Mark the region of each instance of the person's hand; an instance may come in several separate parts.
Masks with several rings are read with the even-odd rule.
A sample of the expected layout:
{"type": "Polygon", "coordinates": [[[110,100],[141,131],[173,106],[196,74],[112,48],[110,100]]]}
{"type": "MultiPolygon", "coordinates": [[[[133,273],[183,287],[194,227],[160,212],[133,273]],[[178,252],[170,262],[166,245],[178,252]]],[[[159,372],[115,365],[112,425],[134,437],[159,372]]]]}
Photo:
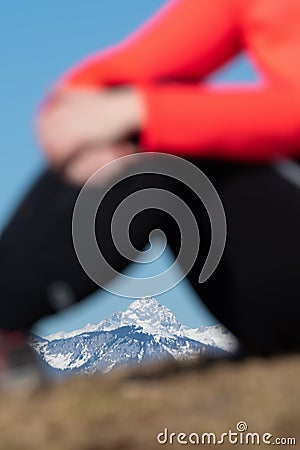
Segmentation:
{"type": "Polygon", "coordinates": [[[126,158],[119,160],[122,157],[137,152],[138,148],[134,145],[130,143],[123,143],[121,144],[110,145],[100,146],[102,147],[95,146],[88,148],[74,156],[66,166],[63,172],[63,176],[69,183],[81,186],[99,169],[111,162],[117,160],[114,164],[110,165],[101,172],[101,176],[96,178],[97,185],[104,184],[124,169],[129,162],[126,158]]]}
{"type": "Polygon", "coordinates": [[[98,147],[104,145],[111,145],[126,139],[131,134],[139,130],[143,121],[143,103],[139,93],[133,88],[121,88],[117,89],[108,89],[100,92],[92,91],[74,91],[58,92],[54,100],[45,108],[41,111],[37,120],[37,131],[38,139],[48,158],[51,165],[59,168],[82,147],[98,147]]]}

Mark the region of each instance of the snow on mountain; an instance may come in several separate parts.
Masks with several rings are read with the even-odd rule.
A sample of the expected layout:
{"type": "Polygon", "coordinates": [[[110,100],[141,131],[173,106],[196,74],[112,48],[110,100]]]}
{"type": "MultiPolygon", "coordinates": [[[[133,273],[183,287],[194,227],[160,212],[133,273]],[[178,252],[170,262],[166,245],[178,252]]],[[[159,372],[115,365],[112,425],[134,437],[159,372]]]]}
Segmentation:
{"type": "Polygon", "coordinates": [[[206,327],[201,327],[193,329],[188,328],[183,326],[184,334],[190,338],[203,343],[217,347],[228,352],[233,353],[237,350],[238,345],[237,340],[223,325],[219,324],[218,325],[206,327]]]}
{"type": "Polygon", "coordinates": [[[104,320],[97,326],[99,330],[111,330],[122,326],[131,325],[140,326],[144,332],[148,332],[155,336],[163,336],[168,337],[175,336],[188,337],[192,339],[233,353],[237,347],[237,339],[222,325],[218,325],[206,327],[204,326],[197,328],[191,329],[183,325],[178,321],[173,313],[166,307],[159,304],[155,298],[143,298],[133,302],[125,312],[117,312],[109,318],[104,320]]]}
{"type": "Polygon", "coordinates": [[[237,340],[221,325],[191,329],[181,324],[167,307],[161,305],[153,298],[143,298],[133,302],[125,312],[116,312],[109,318],[102,321],[98,324],[89,324],[81,329],[68,333],[62,332],[54,334],[43,339],[36,336],[32,337],[32,344],[42,359],[52,367],[61,371],[74,371],[82,373],[107,372],[114,368],[151,359],[172,358],[187,358],[197,354],[221,355],[225,352],[233,352],[237,347],[237,340]]]}
{"type": "Polygon", "coordinates": [[[88,323],[88,324],[83,327],[83,328],[75,330],[71,332],[65,332],[63,331],[49,335],[44,338],[48,340],[49,341],[63,339],[65,339],[73,337],[83,333],[97,331],[99,327],[99,323],[98,325],[88,323]]]}
{"type": "Polygon", "coordinates": [[[181,325],[171,311],[167,307],[160,305],[154,298],[141,298],[141,299],[134,301],[125,312],[118,312],[114,314],[109,318],[100,322],[99,329],[106,330],[111,330],[123,326],[134,325],[142,328],[144,332],[149,334],[167,337],[171,337],[179,331],[181,327],[181,325]]]}

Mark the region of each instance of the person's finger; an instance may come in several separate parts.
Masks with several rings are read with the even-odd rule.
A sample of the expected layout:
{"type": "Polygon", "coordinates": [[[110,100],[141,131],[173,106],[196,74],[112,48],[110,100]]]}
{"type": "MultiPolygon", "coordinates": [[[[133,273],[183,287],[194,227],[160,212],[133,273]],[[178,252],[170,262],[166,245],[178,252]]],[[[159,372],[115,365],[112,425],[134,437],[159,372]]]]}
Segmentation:
{"type": "Polygon", "coordinates": [[[75,135],[70,125],[72,121],[72,107],[71,109],[66,105],[60,105],[60,106],[40,116],[37,121],[36,126],[36,132],[39,143],[45,153],[47,158],[51,165],[60,165],[67,159],[72,152],[74,146],[72,142],[75,140],[75,135]]]}
{"type": "Polygon", "coordinates": [[[127,143],[114,146],[94,147],[86,150],[77,155],[66,167],[64,171],[64,175],[67,180],[73,184],[82,185],[98,170],[106,166],[105,170],[102,171],[101,178],[97,178],[97,184],[104,184],[122,170],[126,164],[126,160],[118,158],[136,152],[136,146],[127,143]],[[116,161],[115,164],[105,166],[112,161],[116,161]]]}

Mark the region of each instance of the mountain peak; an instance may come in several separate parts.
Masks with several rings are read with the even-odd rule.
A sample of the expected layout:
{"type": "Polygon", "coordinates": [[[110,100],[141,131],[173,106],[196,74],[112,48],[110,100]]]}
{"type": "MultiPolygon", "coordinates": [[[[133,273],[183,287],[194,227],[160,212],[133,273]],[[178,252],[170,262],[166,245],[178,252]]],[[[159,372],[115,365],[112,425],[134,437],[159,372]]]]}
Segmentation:
{"type": "Polygon", "coordinates": [[[157,300],[155,298],[151,297],[143,297],[134,301],[130,304],[125,312],[130,310],[130,311],[134,310],[135,311],[141,310],[141,308],[144,312],[148,310],[148,311],[152,311],[154,309],[159,309],[161,306],[157,300]]]}
{"type": "Polygon", "coordinates": [[[180,329],[181,325],[178,321],[175,316],[166,306],[160,305],[158,301],[151,297],[144,297],[137,300],[130,304],[126,311],[122,315],[122,324],[133,324],[140,327],[145,331],[154,335],[164,333],[165,335],[170,333],[172,334],[180,329]]]}
{"type": "Polygon", "coordinates": [[[209,327],[203,326],[193,329],[181,324],[172,312],[166,306],[162,305],[153,297],[143,297],[133,301],[124,312],[118,311],[113,314],[96,325],[88,324],[84,328],[68,333],[61,332],[51,336],[45,337],[50,341],[57,339],[64,339],[73,337],[84,333],[108,331],[112,331],[124,327],[135,327],[139,329],[144,333],[153,336],[156,340],[162,338],[173,339],[177,337],[187,337],[194,340],[230,351],[234,350],[236,344],[235,340],[223,326],[219,325],[209,327]]]}
{"type": "Polygon", "coordinates": [[[108,318],[96,325],[88,324],[84,328],[68,333],[59,333],[41,341],[36,336],[33,340],[32,344],[36,350],[49,365],[59,370],[78,370],[84,373],[92,373],[96,370],[107,372],[114,368],[134,362],[140,362],[154,357],[158,358],[171,357],[176,359],[190,357],[196,354],[219,354],[225,351],[234,351],[236,346],[236,340],[220,325],[209,327],[204,326],[194,329],[189,328],[181,324],[167,307],[160,304],[154,297],[144,297],[132,302],[124,312],[118,310],[108,318]]]}

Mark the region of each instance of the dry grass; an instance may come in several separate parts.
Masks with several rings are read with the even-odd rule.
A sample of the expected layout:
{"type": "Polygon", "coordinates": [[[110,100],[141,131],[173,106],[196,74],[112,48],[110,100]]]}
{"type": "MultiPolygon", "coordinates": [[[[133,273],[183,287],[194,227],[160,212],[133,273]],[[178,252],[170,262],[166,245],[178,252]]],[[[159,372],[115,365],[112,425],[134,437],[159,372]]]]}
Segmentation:
{"type": "MultiPolygon", "coordinates": [[[[299,390],[300,368],[300,356],[291,356],[266,360],[252,360],[242,363],[219,363],[209,367],[202,367],[191,363],[180,366],[164,365],[127,370],[102,377],[69,379],[34,393],[26,392],[2,393],[0,399],[0,450],[149,450],[163,447],[156,442],[156,435],[166,427],[171,431],[223,433],[229,429],[235,430],[236,422],[243,420],[249,424],[249,431],[264,433],[269,432],[276,436],[295,436],[300,443],[300,394],[299,390]]],[[[187,445],[185,448],[206,448],[205,446],[187,445]]],[[[220,448],[243,448],[224,444],[220,448]]],[[[184,448],[178,444],[164,447],[175,448],[184,448]]]]}

